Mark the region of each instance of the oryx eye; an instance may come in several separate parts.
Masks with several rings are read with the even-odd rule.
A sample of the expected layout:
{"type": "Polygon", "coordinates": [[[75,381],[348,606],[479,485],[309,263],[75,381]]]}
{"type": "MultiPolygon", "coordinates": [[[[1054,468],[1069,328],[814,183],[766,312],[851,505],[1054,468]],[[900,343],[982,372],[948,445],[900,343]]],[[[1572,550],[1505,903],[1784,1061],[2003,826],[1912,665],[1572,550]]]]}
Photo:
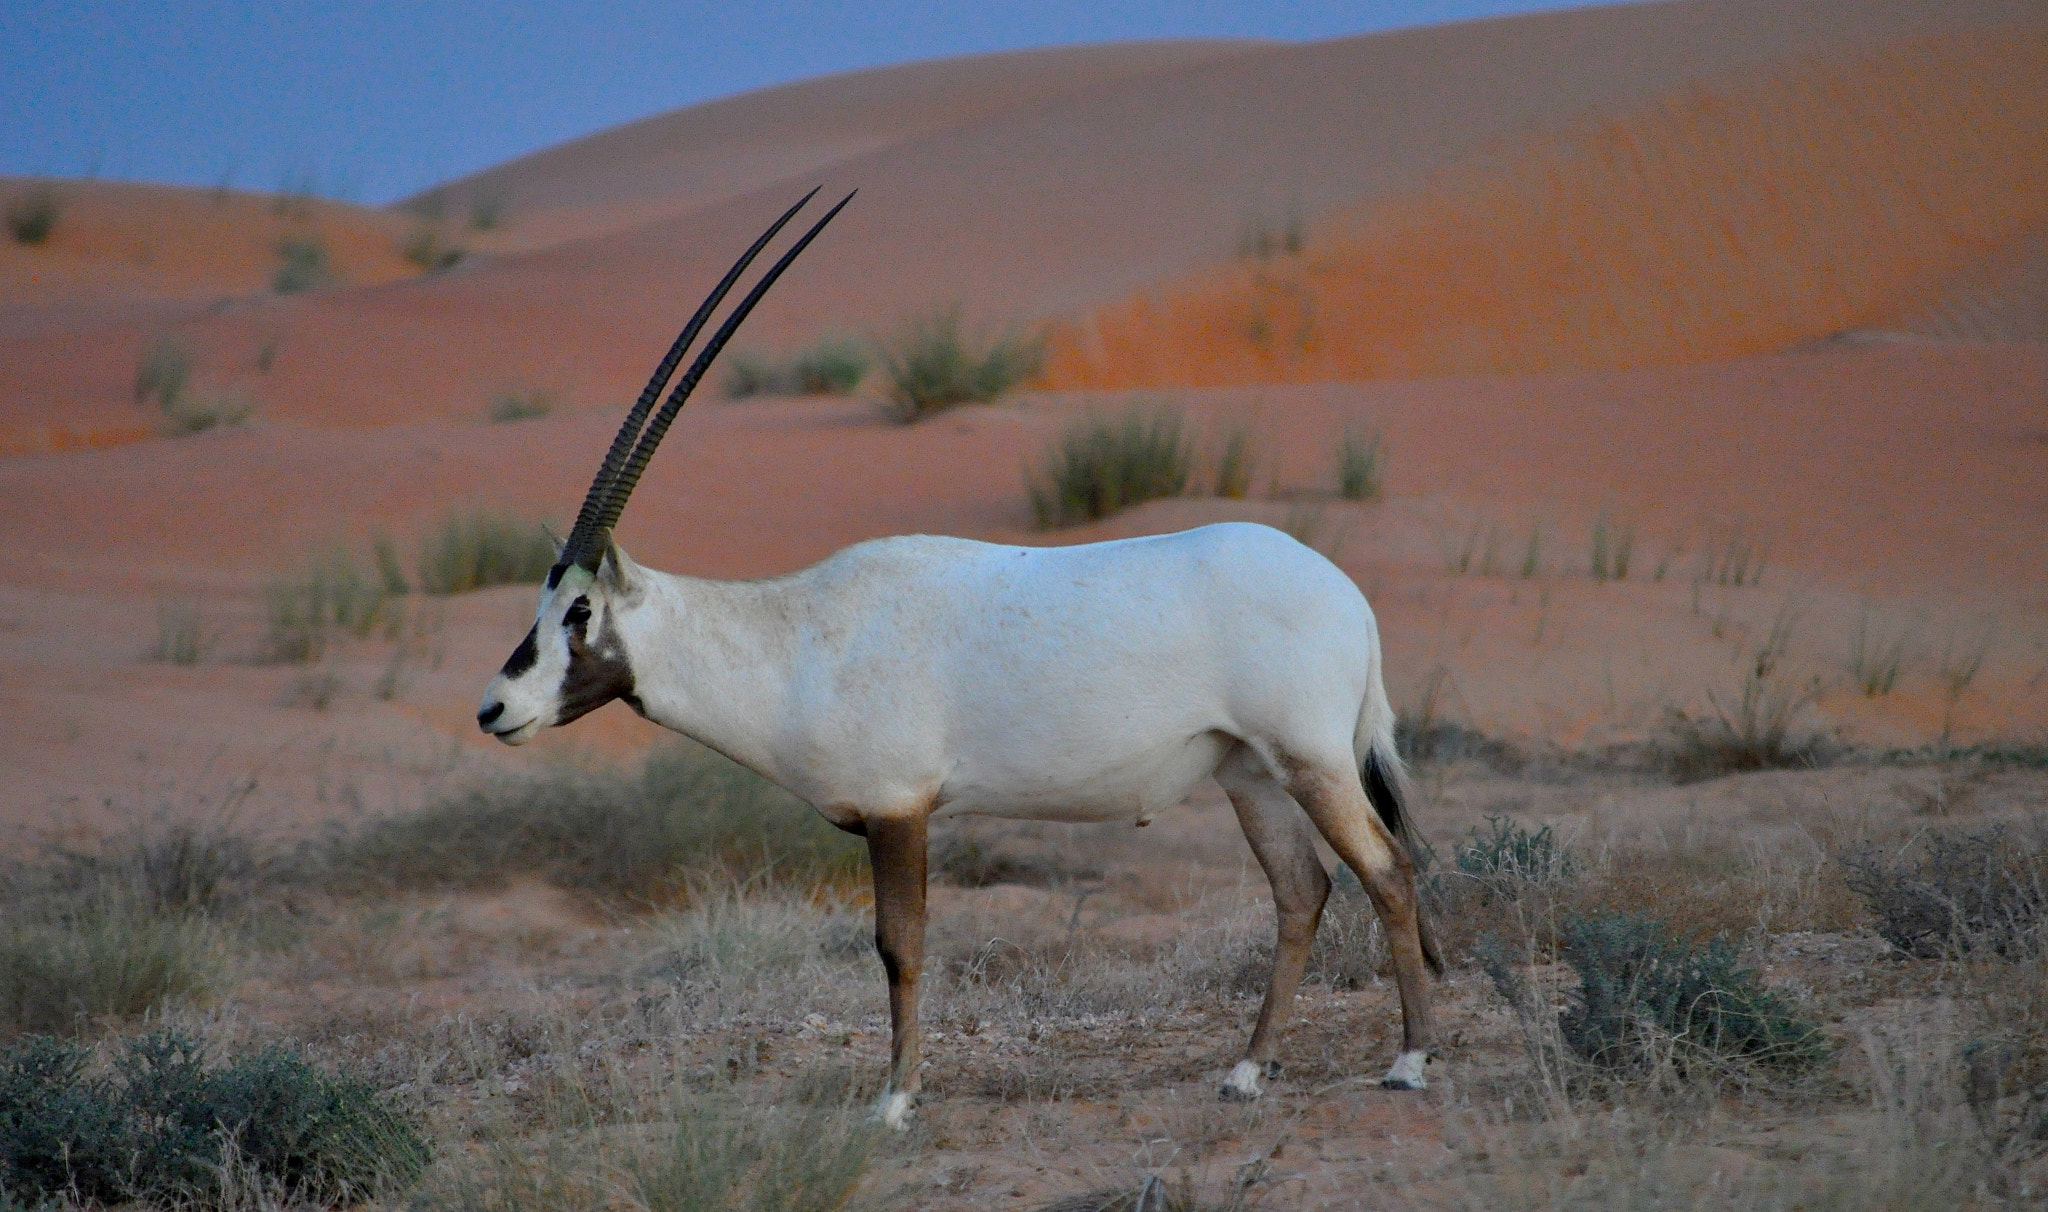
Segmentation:
{"type": "Polygon", "coordinates": [[[563,620],[565,626],[579,626],[587,623],[592,615],[587,597],[578,597],[571,605],[565,613],[563,620]]]}

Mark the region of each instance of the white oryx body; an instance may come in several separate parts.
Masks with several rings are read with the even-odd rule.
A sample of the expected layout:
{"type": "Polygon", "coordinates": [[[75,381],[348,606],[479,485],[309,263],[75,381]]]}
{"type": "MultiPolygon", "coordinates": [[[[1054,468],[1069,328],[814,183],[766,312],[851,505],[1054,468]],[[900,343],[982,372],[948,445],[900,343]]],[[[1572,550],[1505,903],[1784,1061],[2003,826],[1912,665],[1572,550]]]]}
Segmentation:
{"type": "Polygon", "coordinates": [[[1329,561],[1270,527],[1227,523],[1169,536],[1036,549],[923,536],[859,544],[786,578],[720,583],[638,568],[611,542],[611,530],[668,424],[755,303],[852,195],[785,252],[729,315],[657,412],[652,407],[724,295],[808,197],[769,228],[697,310],[620,428],[541,594],[534,627],[486,690],[478,726],[512,745],[619,698],[656,722],[717,749],[809,802],[837,826],[866,838],[875,882],[876,946],[889,978],[894,1047],[883,1116],[899,1127],[919,1083],[918,985],[923,961],[928,819],[959,813],[1058,821],[1147,820],[1212,775],[1224,789],[1273,890],[1278,930],[1271,981],[1246,1053],[1224,1086],[1225,1097],[1252,1098],[1277,1067],[1275,1052],[1331,884],[1314,845],[1318,834],[1359,877],[1383,922],[1403,1005],[1404,1042],[1385,1085],[1419,1088],[1431,1032],[1424,966],[1441,968],[1418,908],[1375,620],[1358,588],[1329,561]]]}
{"type": "MultiPolygon", "coordinates": [[[[638,708],[649,720],[703,741],[845,823],[866,817],[970,814],[1076,822],[1143,818],[1183,799],[1238,741],[1316,743],[1326,756],[1363,761],[1353,739],[1391,733],[1372,612],[1350,580],[1321,556],[1269,527],[1230,523],[1179,534],[1070,547],[1015,547],[928,536],[875,539],[785,578],[732,584],[632,569],[630,593],[609,597],[597,627],[615,634],[631,665],[638,708]]],[[[522,694],[507,685],[504,724],[546,725],[550,687],[539,677],[522,694]]]]}

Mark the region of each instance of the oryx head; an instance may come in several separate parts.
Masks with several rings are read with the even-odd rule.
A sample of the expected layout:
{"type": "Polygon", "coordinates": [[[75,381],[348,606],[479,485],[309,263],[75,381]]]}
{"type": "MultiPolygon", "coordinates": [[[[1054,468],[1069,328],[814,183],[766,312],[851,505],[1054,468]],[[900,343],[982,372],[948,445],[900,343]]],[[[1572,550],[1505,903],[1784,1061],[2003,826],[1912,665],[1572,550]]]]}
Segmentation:
{"type": "Polygon", "coordinates": [[[658,411],[649,413],[699,332],[757,255],[816,193],[815,189],[782,215],[743,255],[700,306],[655,371],[611,445],[541,591],[535,623],[485,691],[477,717],[480,728],[508,744],[523,744],[544,727],[566,724],[618,697],[636,705],[632,665],[618,617],[632,607],[643,580],[632,563],[613,543],[610,535],[638,479],[679,409],[740,324],[788,266],[853,197],[852,193],[831,209],[766,272],[716,330],[658,411]]]}

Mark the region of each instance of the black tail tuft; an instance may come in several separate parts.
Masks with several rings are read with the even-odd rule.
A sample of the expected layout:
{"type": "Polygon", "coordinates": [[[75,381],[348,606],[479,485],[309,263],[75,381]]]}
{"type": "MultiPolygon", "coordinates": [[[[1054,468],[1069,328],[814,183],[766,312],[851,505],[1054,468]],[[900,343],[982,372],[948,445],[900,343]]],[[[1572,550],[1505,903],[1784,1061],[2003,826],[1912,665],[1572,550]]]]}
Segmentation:
{"type": "MultiPolygon", "coordinates": [[[[1404,803],[1403,782],[1397,765],[1381,755],[1376,747],[1368,751],[1361,773],[1365,791],[1370,803],[1384,824],[1406,851],[1411,861],[1411,869],[1419,870],[1420,863],[1404,803]]],[[[1421,947],[1426,962],[1436,975],[1443,976],[1445,966],[1434,937],[1430,921],[1418,888],[1415,908],[1421,947]]]]}

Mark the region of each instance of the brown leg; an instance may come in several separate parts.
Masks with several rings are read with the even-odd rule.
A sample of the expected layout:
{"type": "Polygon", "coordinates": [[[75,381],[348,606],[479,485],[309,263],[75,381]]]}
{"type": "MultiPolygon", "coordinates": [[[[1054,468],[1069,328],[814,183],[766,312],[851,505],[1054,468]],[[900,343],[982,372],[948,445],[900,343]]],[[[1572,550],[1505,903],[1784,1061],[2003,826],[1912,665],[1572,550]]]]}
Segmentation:
{"type": "Polygon", "coordinates": [[[1247,1101],[1261,1094],[1261,1079],[1278,1073],[1276,1054],[1331,886],[1313,843],[1313,830],[1302,811],[1248,750],[1241,746],[1219,768],[1215,777],[1229,796],[1242,829],[1271,885],[1276,914],[1277,937],[1269,984],[1246,1055],[1233,1070],[1220,1092],[1227,1101],[1247,1101]]]}
{"type": "Polygon", "coordinates": [[[1401,1054],[1383,1084],[1393,1088],[1422,1088],[1426,1083],[1421,1069],[1433,1042],[1426,963],[1420,936],[1419,905],[1411,858],[1371,808],[1355,769],[1293,761],[1282,755],[1276,764],[1285,774],[1283,784],[1336,852],[1357,873],[1379,916],[1391,954],[1402,1005],[1404,1033],[1401,1054]]]}
{"type": "Polygon", "coordinates": [[[891,1127],[902,1128],[919,1084],[918,984],[923,960],[926,915],[927,821],[921,814],[909,819],[867,819],[866,833],[875,887],[876,945],[887,974],[892,1024],[892,1049],[889,1081],[881,1105],[881,1114],[891,1127]]]}

